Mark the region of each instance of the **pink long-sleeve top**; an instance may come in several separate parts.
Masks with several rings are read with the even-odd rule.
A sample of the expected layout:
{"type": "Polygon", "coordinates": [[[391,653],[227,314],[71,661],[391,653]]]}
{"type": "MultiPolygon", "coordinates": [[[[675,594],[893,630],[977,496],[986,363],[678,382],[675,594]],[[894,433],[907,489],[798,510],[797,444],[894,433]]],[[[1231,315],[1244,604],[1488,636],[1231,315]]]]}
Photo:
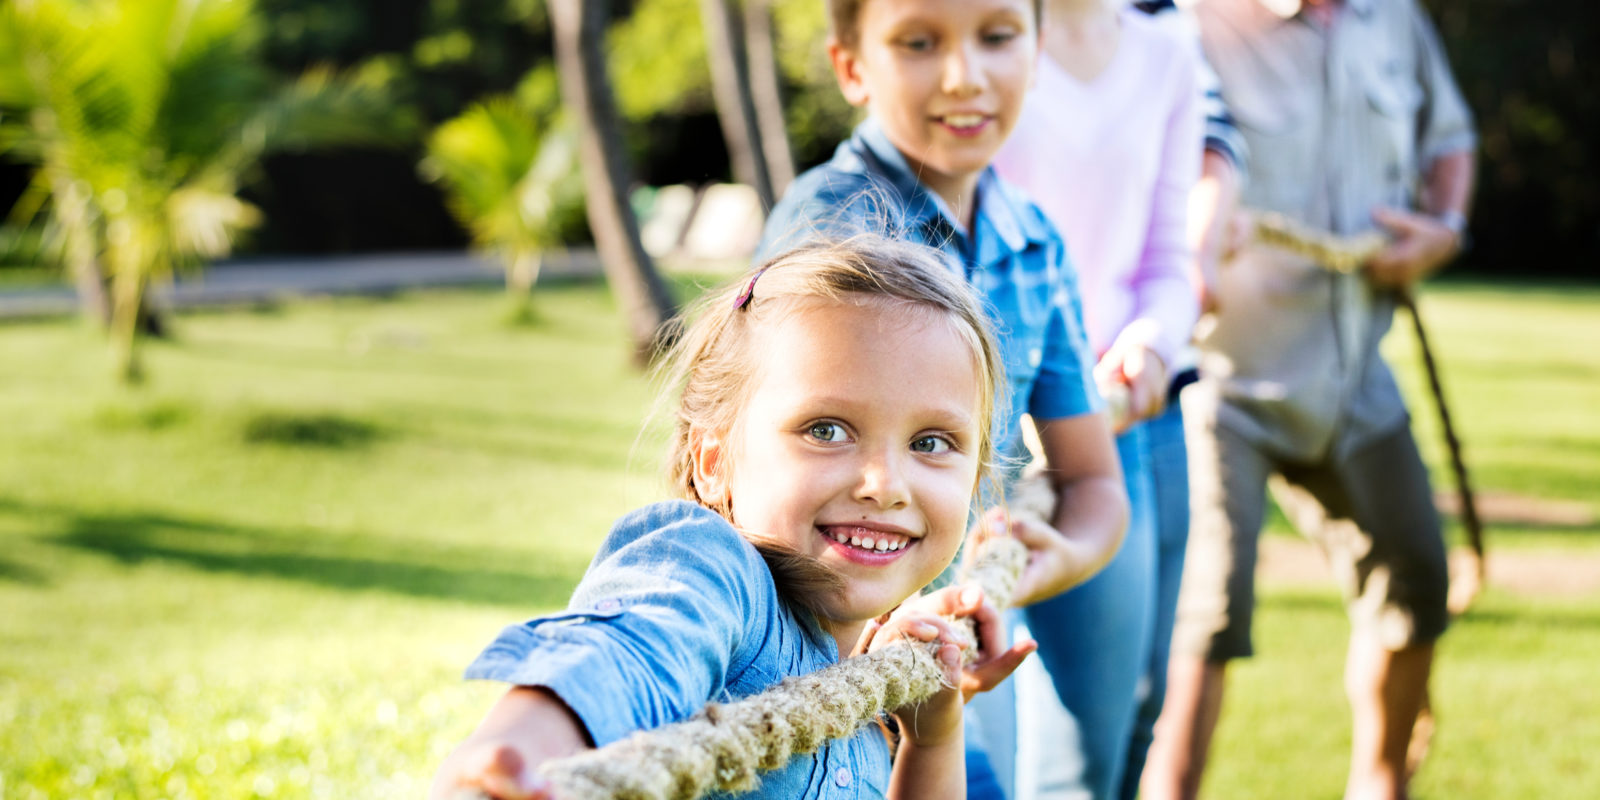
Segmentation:
{"type": "Polygon", "coordinates": [[[1204,133],[1196,79],[1198,59],[1193,42],[1133,9],[1122,12],[1122,35],[1111,61],[1098,76],[1085,83],[1042,55],[1037,76],[1014,132],[993,163],[1002,176],[1031,195],[1062,233],[1079,276],[1089,340],[1097,354],[1103,354],[1121,337],[1136,337],[1172,368],[1200,312],[1188,269],[1192,253],[1186,235],[1188,193],[1198,180],[1204,133]]]}

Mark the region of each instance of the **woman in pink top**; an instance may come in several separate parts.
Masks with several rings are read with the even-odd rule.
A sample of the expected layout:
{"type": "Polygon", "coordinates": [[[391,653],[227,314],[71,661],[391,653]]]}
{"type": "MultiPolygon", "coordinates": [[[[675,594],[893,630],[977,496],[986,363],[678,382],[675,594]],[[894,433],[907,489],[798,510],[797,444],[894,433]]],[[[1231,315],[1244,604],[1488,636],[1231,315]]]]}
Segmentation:
{"type": "Polygon", "coordinates": [[[1018,674],[1016,797],[1021,800],[1072,788],[1072,796],[1133,797],[1164,686],[1166,653],[1187,525],[1186,462],[1177,407],[1166,408],[1170,380],[1199,313],[1187,227],[1187,202],[1200,173],[1203,133],[1197,73],[1200,58],[1193,40],[1117,0],[1050,0],[1044,13],[1042,60],[1021,119],[994,166],[1036,200],[1062,232],[1079,276],[1090,343],[1099,359],[1094,376],[1116,409],[1126,409],[1118,441],[1132,512],[1127,537],[1115,560],[1096,577],[1067,593],[1025,609],[1022,615],[1040,645],[1038,666],[1018,674]]]}

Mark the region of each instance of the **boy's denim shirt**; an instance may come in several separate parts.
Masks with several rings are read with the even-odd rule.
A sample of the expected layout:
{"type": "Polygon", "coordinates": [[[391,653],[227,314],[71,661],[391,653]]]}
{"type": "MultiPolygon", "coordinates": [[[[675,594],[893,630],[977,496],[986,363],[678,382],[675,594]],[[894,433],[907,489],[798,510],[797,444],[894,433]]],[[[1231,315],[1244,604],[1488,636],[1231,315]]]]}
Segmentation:
{"type": "MultiPolygon", "coordinates": [[[[641,508],[615,523],[564,612],[506,628],[468,668],[466,677],[545,687],[561,698],[582,722],[597,746],[693,716],[709,701],[731,701],[763,691],[786,677],[816,671],[839,661],[836,644],[806,612],[797,612],[779,598],[771,574],[759,553],[722,518],[699,504],[672,500],[641,508]]],[[[868,724],[850,738],[827,743],[810,756],[796,756],[784,767],[761,774],[761,786],[747,797],[794,798],[878,798],[886,795],[890,770],[889,748],[880,730],[868,724]]]]}
{"type": "Polygon", "coordinates": [[[769,216],[757,257],[758,263],[811,239],[862,232],[885,234],[938,248],[954,270],[958,268],[986,303],[1008,377],[1007,405],[996,409],[994,439],[1003,477],[1012,478],[1028,458],[1018,423],[1025,412],[1040,420],[1065,418],[1098,410],[1103,404],[1092,382],[1093,355],[1087,342],[1076,278],[1059,235],[1040,209],[987,167],[981,174],[976,188],[976,207],[971,234],[964,232],[943,200],[922,185],[874,119],[868,119],[839,147],[831,160],[799,176],[769,216]]]}

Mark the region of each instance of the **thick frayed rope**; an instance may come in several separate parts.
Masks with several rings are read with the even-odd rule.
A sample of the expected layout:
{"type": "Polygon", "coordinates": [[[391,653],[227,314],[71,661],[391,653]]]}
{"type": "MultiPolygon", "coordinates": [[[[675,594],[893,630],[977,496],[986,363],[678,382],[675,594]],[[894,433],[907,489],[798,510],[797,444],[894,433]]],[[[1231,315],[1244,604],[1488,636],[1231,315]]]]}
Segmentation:
{"type": "MultiPolygon", "coordinates": [[[[793,756],[813,752],[827,741],[848,737],[884,712],[927,699],[946,686],[935,654],[941,643],[906,643],[854,657],[810,674],[789,678],[760,694],[727,704],[712,704],[691,720],[639,733],[599,749],[543,764],[539,771],[560,800],[696,800],[711,791],[740,792],[757,788],[760,773],[786,765],[793,756]]],[[[998,608],[1008,607],[1028,554],[1016,539],[995,536],[980,545],[978,555],[964,571],[964,581],[981,586],[987,599],[998,608]]],[[[975,637],[970,636],[964,657],[973,658],[975,637]]],[[[470,792],[457,796],[463,799],[482,795],[470,792]]]]}

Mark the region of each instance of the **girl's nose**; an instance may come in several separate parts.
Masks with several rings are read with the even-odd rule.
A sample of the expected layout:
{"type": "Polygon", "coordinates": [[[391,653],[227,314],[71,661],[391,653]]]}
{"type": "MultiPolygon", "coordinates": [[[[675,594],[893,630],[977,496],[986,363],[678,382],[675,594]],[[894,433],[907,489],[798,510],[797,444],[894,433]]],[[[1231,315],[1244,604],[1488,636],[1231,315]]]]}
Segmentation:
{"type": "Polygon", "coordinates": [[[860,480],[855,493],[856,499],[870,502],[883,509],[904,507],[910,500],[910,491],[905,472],[905,467],[899,454],[890,452],[881,452],[868,457],[862,467],[860,480]]]}
{"type": "Polygon", "coordinates": [[[943,63],[941,88],[947,94],[957,97],[970,97],[976,95],[982,91],[981,77],[976,53],[972,43],[962,43],[953,47],[946,53],[943,63]]]}

